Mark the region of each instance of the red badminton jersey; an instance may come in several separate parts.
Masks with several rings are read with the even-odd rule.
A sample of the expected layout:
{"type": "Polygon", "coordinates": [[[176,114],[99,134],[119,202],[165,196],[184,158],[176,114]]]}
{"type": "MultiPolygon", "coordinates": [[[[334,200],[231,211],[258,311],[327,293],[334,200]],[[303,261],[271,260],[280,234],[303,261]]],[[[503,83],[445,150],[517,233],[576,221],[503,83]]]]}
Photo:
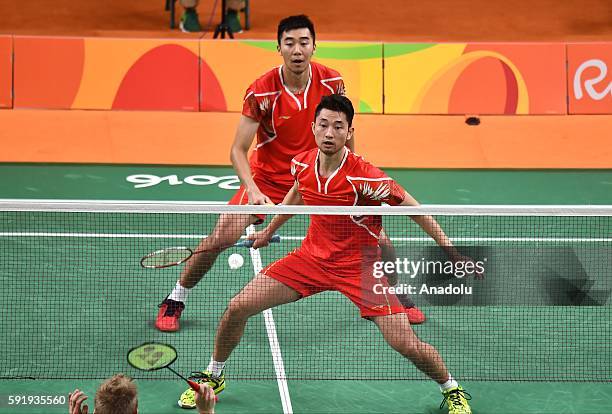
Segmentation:
{"type": "MultiPolygon", "coordinates": [[[[318,171],[319,149],[314,149],[300,154],[292,160],[291,172],[297,182],[300,195],[306,205],[327,205],[342,206],[363,205],[376,206],[384,202],[390,205],[399,205],[405,199],[405,190],[382,171],[344,147],[344,157],[338,169],[327,178],[320,177],[318,171]]],[[[312,215],[306,238],[300,247],[316,259],[331,261],[337,266],[351,266],[364,259],[364,251],[375,252],[382,227],[382,216],[375,216],[312,215]]]]}
{"type": "Polygon", "coordinates": [[[317,146],[310,126],[313,119],[315,110],[322,97],[335,93],[344,94],[344,83],[339,73],[318,63],[310,62],[310,79],[304,91],[298,94],[293,93],[283,84],[282,65],[268,72],[254,82],[247,90],[245,95],[242,114],[259,122],[256,147],[250,158],[251,169],[254,176],[272,182],[276,185],[286,187],[285,194],[295,182],[290,174],[291,159],[297,154],[317,146]]]}

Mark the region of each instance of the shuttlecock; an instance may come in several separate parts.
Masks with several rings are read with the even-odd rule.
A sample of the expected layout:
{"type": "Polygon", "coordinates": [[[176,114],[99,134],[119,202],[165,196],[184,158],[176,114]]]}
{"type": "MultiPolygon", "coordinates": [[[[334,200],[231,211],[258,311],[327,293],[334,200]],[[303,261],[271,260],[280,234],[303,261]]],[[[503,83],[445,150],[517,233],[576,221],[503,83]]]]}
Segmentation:
{"type": "Polygon", "coordinates": [[[232,253],[228,258],[228,263],[230,268],[233,269],[237,269],[243,266],[244,262],[244,260],[243,256],[237,253],[232,253]]]}

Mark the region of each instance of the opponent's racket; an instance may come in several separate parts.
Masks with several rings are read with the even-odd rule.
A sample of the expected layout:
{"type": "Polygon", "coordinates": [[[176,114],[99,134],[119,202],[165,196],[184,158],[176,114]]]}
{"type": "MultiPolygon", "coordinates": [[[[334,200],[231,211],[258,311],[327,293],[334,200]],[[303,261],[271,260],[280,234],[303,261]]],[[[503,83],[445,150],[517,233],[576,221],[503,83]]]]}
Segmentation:
{"type": "MultiPolygon", "coordinates": [[[[248,248],[252,247],[254,241],[250,239],[244,239],[234,244],[222,247],[194,251],[186,247],[171,247],[149,253],[142,258],[140,262],[141,266],[145,268],[151,268],[156,269],[170,267],[183,263],[196,254],[208,251],[221,250],[231,247],[244,247],[248,248]]],[[[281,239],[279,235],[274,235],[270,240],[271,243],[278,243],[281,239]]]]}
{"type": "Polygon", "coordinates": [[[139,370],[146,371],[153,371],[165,368],[169,369],[173,373],[187,382],[192,389],[199,392],[200,386],[196,382],[189,380],[171,368],[169,367],[178,357],[176,349],[170,345],[156,342],[148,342],[140,345],[129,350],[127,356],[128,363],[133,367],[139,370]]]}

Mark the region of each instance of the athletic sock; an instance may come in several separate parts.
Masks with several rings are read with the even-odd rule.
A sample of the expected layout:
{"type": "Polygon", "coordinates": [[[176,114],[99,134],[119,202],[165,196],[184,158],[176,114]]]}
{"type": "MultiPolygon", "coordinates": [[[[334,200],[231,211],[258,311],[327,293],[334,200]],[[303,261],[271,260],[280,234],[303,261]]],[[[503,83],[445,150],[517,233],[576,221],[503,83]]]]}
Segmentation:
{"type": "Polygon", "coordinates": [[[207,371],[211,372],[212,376],[217,378],[220,377],[223,371],[225,365],[225,361],[221,362],[213,360],[211,356],[211,358],[210,362],[207,368],[207,371]]]}
{"type": "Polygon", "coordinates": [[[185,303],[188,295],[191,289],[183,287],[180,283],[180,281],[177,281],[176,285],[171,293],[168,298],[169,299],[176,301],[185,303]]]}
{"type": "Polygon", "coordinates": [[[458,387],[458,385],[457,381],[453,379],[451,375],[449,373],[449,378],[444,384],[439,384],[441,392],[445,392],[458,387]]]}

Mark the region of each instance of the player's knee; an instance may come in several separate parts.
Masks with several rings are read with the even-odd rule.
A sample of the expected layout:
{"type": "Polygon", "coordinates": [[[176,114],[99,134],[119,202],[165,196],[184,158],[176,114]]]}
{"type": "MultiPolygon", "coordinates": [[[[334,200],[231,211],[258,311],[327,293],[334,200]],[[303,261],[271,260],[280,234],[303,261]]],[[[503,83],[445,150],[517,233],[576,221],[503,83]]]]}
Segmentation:
{"type": "Polygon", "coordinates": [[[251,307],[243,300],[239,297],[234,297],[230,302],[227,307],[225,312],[227,317],[231,319],[246,319],[250,317],[253,313],[251,307]]]}
{"type": "Polygon", "coordinates": [[[205,242],[207,246],[205,247],[210,248],[217,248],[226,245],[231,243],[227,241],[227,237],[225,237],[217,233],[213,233],[206,238],[205,242]]]}
{"type": "Polygon", "coordinates": [[[224,248],[233,244],[237,242],[240,236],[236,237],[232,237],[231,235],[224,234],[224,232],[215,232],[206,238],[205,242],[208,248],[224,248]]]}

